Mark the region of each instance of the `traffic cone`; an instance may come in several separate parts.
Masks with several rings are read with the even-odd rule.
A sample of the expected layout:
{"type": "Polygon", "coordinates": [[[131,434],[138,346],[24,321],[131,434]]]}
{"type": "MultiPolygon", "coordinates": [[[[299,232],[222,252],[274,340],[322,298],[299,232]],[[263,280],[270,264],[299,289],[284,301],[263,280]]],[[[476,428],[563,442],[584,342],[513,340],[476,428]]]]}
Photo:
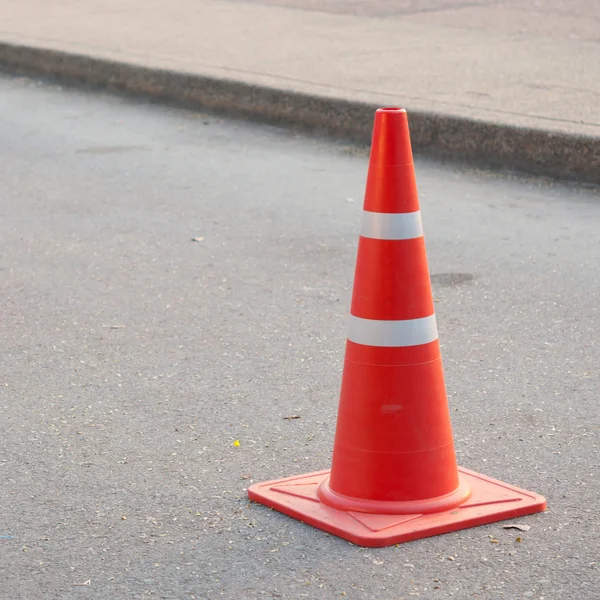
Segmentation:
{"type": "Polygon", "coordinates": [[[256,484],[248,489],[248,498],[362,546],[385,546],[545,510],[546,502],[542,497],[457,466],[437,330],[406,112],[397,108],[383,108],[376,111],[353,290],[337,424],[331,470],[256,484]]]}

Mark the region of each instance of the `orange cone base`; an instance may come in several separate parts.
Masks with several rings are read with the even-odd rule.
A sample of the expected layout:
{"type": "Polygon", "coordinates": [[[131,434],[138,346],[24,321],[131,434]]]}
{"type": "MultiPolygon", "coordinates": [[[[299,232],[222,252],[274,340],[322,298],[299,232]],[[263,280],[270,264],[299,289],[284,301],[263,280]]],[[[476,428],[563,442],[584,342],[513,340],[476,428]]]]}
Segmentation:
{"type": "Polygon", "coordinates": [[[329,477],[329,470],[255,484],[249,488],[248,493],[250,500],[263,504],[296,519],[361,546],[380,547],[401,543],[543,511],[547,508],[543,497],[462,468],[458,468],[461,485],[467,485],[471,490],[471,496],[456,508],[441,512],[426,514],[382,514],[340,510],[332,508],[321,501],[317,493],[318,486],[329,477]]]}

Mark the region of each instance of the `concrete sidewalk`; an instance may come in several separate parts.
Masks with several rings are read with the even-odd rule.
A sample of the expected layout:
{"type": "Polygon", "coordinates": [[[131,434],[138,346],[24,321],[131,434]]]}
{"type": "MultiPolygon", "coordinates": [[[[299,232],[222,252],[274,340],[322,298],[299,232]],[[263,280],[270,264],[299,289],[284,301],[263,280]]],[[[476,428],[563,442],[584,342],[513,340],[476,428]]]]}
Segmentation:
{"type": "MultiPolygon", "coordinates": [[[[600,134],[600,80],[597,76],[600,59],[600,6],[592,0],[505,1],[477,0],[260,0],[256,2],[175,0],[58,0],[50,5],[44,0],[5,0],[0,8],[0,61],[4,68],[34,72],[43,55],[22,48],[52,50],[140,68],[147,74],[156,69],[186,74],[187,80],[169,85],[191,86],[189,75],[212,81],[242,84],[236,95],[256,94],[256,90],[274,90],[303,97],[305,106],[288,106],[286,116],[281,109],[286,97],[261,98],[211,101],[204,92],[201,104],[252,113],[247,104],[261,104],[256,116],[302,122],[365,139],[370,134],[370,108],[386,104],[401,105],[416,115],[426,115],[425,123],[413,122],[413,141],[417,149],[436,149],[467,158],[485,154],[492,161],[519,168],[520,152],[529,170],[576,176],[589,181],[600,168],[598,145],[600,134]],[[347,125],[362,118],[349,107],[366,106],[363,125],[347,125]],[[301,114],[311,111],[330,123],[320,123],[301,114]]],[[[53,55],[54,66],[46,62],[40,72],[86,79],[82,62],[78,73],[63,55],[53,55]]],[[[156,94],[168,84],[118,83],[112,76],[115,87],[156,94]]],[[[110,84],[111,75],[98,76],[88,67],[88,82],[110,84]]],[[[120,78],[133,80],[133,70],[120,78]]],[[[189,89],[179,94],[191,98],[189,89]]]]}

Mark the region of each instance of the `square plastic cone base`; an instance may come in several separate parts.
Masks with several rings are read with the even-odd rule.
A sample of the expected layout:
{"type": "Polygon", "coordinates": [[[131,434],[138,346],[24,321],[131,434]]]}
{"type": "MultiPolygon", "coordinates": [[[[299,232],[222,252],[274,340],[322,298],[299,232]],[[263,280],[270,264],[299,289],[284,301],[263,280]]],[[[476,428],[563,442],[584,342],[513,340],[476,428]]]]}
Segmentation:
{"type": "Polygon", "coordinates": [[[381,547],[450,532],[543,511],[547,508],[543,497],[459,467],[459,475],[472,491],[470,498],[457,508],[449,511],[432,514],[372,514],[338,510],[322,503],[317,495],[317,489],[320,483],[328,477],[329,470],[255,484],[248,489],[249,499],[275,509],[289,516],[362,546],[381,547]]]}

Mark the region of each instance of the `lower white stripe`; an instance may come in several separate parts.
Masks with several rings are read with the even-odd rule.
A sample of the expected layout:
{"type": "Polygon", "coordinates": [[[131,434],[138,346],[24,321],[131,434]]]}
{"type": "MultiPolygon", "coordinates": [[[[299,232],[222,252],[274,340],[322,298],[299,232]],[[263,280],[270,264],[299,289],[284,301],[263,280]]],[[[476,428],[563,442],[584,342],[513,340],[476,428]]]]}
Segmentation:
{"type": "Polygon", "coordinates": [[[423,231],[420,211],[408,213],[380,213],[367,211],[363,211],[361,230],[360,232],[363,237],[386,240],[401,240],[417,238],[423,236],[423,231]]]}
{"type": "Polygon", "coordinates": [[[429,343],[438,339],[438,334],[435,314],[428,317],[409,320],[377,320],[365,319],[350,315],[348,330],[348,339],[356,344],[383,347],[404,347],[415,346],[429,343]]]}

